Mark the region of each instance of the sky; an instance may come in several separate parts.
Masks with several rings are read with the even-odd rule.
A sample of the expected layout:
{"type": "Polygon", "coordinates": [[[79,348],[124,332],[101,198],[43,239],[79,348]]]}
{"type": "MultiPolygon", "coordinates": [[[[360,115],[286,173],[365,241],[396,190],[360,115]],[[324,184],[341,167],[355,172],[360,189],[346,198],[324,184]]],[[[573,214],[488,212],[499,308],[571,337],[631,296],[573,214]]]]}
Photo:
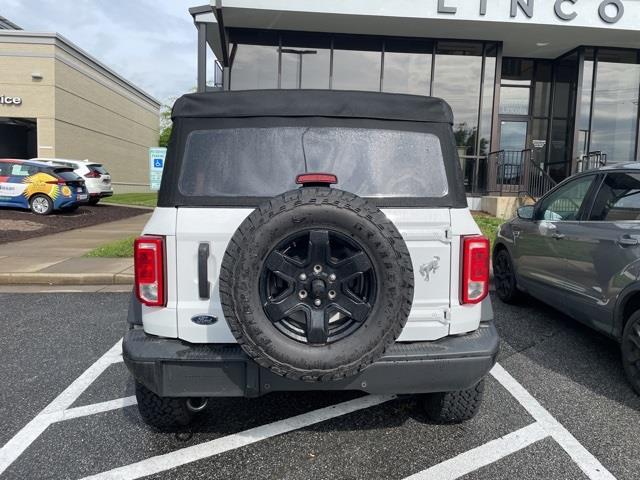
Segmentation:
{"type": "Polygon", "coordinates": [[[164,103],[193,89],[196,84],[196,29],[187,8],[208,3],[207,0],[3,0],[0,3],[0,14],[26,30],[36,32],[57,32],[100,61],[120,75],[164,103]]]}

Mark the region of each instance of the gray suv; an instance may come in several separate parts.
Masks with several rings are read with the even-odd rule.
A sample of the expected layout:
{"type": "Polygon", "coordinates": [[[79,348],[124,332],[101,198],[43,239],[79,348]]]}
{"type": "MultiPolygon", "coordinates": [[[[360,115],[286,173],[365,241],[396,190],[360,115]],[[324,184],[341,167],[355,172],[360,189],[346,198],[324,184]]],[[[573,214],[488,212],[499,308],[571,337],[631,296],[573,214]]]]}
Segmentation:
{"type": "Polygon", "coordinates": [[[497,296],[505,303],[515,303],[525,292],[585,324],[621,342],[623,366],[631,385],[640,395],[640,164],[630,164],[602,168],[577,175],[567,179],[543,197],[535,205],[518,208],[517,217],[502,225],[499,231],[492,258],[497,296]]]}

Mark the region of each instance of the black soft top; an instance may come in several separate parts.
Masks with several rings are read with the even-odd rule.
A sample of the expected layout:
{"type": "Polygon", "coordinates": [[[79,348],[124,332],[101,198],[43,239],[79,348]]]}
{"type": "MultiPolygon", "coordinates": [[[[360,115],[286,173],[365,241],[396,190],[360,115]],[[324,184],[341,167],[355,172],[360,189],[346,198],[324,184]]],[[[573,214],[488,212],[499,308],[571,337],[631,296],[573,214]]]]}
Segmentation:
{"type": "Polygon", "coordinates": [[[413,95],[372,92],[315,90],[253,90],[249,91],[230,91],[187,94],[178,99],[173,107],[172,118],[232,118],[255,117],[320,117],[357,118],[453,124],[453,115],[450,106],[443,100],[438,98],[413,95]]]}

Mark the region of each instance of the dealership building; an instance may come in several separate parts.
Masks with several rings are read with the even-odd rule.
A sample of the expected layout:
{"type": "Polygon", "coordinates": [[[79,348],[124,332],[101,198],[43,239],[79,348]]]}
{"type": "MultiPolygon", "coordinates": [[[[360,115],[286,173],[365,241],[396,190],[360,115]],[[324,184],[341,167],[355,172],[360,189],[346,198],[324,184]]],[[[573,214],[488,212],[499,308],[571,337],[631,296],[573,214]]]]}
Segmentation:
{"type": "Polygon", "coordinates": [[[149,188],[149,148],[158,145],[160,103],[149,95],[58,34],[25,32],[7,19],[0,17],[0,158],[50,158],[87,159],[104,164],[113,177],[115,191],[143,191],[149,188]]]}
{"type": "Polygon", "coordinates": [[[439,96],[451,104],[455,119],[454,130],[469,196],[539,196],[560,180],[577,171],[613,163],[637,161],[639,157],[640,75],[640,0],[325,0],[321,1],[283,0],[211,0],[210,5],[191,8],[199,39],[199,90],[208,89],[207,66],[213,64],[223,89],[311,88],[379,91],[439,96]]]}

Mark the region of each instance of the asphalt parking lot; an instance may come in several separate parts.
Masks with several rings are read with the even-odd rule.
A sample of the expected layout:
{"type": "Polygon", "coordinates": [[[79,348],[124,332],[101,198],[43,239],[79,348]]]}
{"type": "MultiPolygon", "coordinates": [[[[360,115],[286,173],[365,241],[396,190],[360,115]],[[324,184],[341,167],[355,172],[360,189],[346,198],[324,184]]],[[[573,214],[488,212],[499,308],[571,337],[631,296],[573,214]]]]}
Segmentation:
{"type": "Polygon", "coordinates": [[[237,399],[218,400],[210,404],[201,425],[188,431],[170,434],[153,432],[141,422],[134,404],[133,386],[119,355],[118,342],[122,336],[128,297],[126,293],[0,294],[0,385],[0,470],[2,479],[119,478],[283,478],[400,479],[408,478],[526,479],[638,478],[640,458],[637,454],[640,419],[640,400],[625,382],[616,344],[533,300],[523,307],[508,307],[494,300],[496,322],[503,340],[499,365],[488,380],[484,407],[476,419],[458,426],[432,425],[424,418],[417,397],[373,397],[355,393],[314,393],[274,394],[253,400],[237,399]]]}

